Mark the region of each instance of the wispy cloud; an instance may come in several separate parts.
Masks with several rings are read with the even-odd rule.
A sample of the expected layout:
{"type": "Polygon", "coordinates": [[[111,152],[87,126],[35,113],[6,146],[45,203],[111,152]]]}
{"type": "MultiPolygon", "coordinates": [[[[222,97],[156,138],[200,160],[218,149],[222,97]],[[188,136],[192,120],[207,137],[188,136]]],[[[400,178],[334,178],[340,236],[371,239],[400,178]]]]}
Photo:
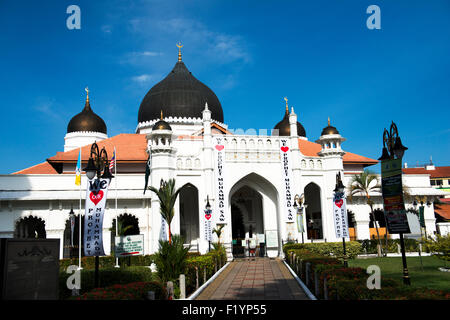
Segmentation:
{"type": "Polygon", "coordinates": [[[44,100],[39,102],[34,106],[34,109],[40,113],[43,116],[48,119],[55,120],[60,120],[61,118],[60,114],[57,110],[56,104],[54,100],[55,99],[41,99],[39,100],[44,100]]]}

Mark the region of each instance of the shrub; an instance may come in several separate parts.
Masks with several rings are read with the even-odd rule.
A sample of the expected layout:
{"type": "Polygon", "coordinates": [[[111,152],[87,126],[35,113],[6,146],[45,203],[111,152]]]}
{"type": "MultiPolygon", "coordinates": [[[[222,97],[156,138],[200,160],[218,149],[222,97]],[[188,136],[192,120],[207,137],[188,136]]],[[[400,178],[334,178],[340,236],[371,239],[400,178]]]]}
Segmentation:
{"type": "Polygon", "coordinates": [[[206,279],[208,279],[213,275],[215,271],[214,264],[214,255],[202,255],[204,256],[193,257],[188,259],[186,263],[186,268],[185,272],[186,280],[186,294],[193,292],[196,288],[196,274],[197,274],[196,270],[198,270],[199,286],[201,286],[204,282],[204,273],[206,269],[206,279]]]}
{"type": "MultiPolygon", "coordinates": [[[[150,266],[154,261],[154,255],[143,255],[139,256],[133,256],[125,258],[119,258],[119,265],[123,266],[128,265],[128,261],[131,266],[150,266]]],[[[114,267],[116,263],[114,256],[99,256],[99,268],[110,268],[114,267]]],[[[77,265],[79,264],[77,256],[74,258],[65,258],[60,260],[60,270],[65,271],[69,265],[77,265]]],[[[82,269],[95,269],[95,257],[81,257],[82,269]]]]}
{"type": "MultiPolygon", "coordinates": [[[[298,244],[300,243],[292,244],[287,244],[282,247],[286,257],[288,251],[294,249],[304,249],[308,250],[313,253],[316,253],[322,255],[333,256],[341,258],[343,257],[343,246],[342,242],[326,242],[321,243],[306,243],[298,244]]],[[[354,241],[346,242],[346,253],[347,257],[351,259],[355,257],[363,252],[361,243],[354,241]]]]}
{"type": "Polygon", "coordinates": [[[174,281],[179,278],[179,275],[184,273],[186,267],[186,263],[187,255],[189,248],[184,248],[183,242],[182,238],[178,235],[172,235],[172,242],[160,240],[159,242],[160,246],[159,251],[154,255],[155,259],[154,260],[158,270],[158,275],[163,283],[165,283],[168,281],[174,281]]]}
{"type": "Polygon", "coordinates": [[[424,246],[426,250],[432,253],[438,257],[439,258],[445,261],[450,261],[450,234],[445,235],[447,236],[436,235],[436,238],[434,239],[430,237],[427,239],[423,239],[424,246]]]}
{"type": "Polygon", "coordinates": [[[165,289],[160,282],[153,281],[151,282],[135,282],[122,285],[118,284],[111,286],[103,288],[96,288],[89,292],[85,293],[78,297],[74,297],[70,299],[77,300],[145,300],[147,295],[147,291],[155,291],[155,300],[160,300],[165,299],[166,295],[165,289]]]}
{"type": "MultiPolygon", "coordinates": [[[[145,267],[128,267],[124,268],[119,268],[99,269],[99,287],[104,287],[119,284],[124,284],[132,282],[146,282],[153,281],[155,277],[149,268],[145,267]]],[[[81,271],[81,288],[80,293],[84,293],[94,289],[94,276],[95,270],[83,269],[81,271]]],[[[60,299],[65,299],[71,296],[71,290],[68,289],[66,283],[67,279],[70,275],[64,271],[60,271],[59,280],[59,293],[60,299]]]]}

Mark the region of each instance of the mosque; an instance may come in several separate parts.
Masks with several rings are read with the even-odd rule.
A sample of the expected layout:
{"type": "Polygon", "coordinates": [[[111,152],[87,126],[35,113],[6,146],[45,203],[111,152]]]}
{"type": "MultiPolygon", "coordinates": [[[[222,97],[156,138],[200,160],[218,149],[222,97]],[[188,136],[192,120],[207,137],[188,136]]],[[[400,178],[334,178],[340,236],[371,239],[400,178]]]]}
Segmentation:
{"type": "MultiPolygon", "coordinates": [[[[114,242],[116,217],[122,225],[130,225],[125,234],[144,234],[144,254],[151,254],[158,250],[158,240],[167,238],[167,225],[160,215],[158,198],[150,191],[143,192],[146,166],[150,167],[149,185],[159,188],[161,179],[175,178],[177,188],[181,188],[175,207],[175,215],[171,225],[172,233],[181,235],[192,251],[208,252],[208,223],[225,225],[220,241],[225,244],[229,258],[243,251],[243,240],[251,239],[265,244],[267,255],[271,257],[282,255],[281,247],[285,241],[326,242],[343,241],[336,237],[333,216],[333,196],[338,172],[342,175],[344,185],[348,186],[351,177],[379,161],[345,151],[345,139],[329,120],[318,138],[309,135],[286,100],[280,107],[280,120],[269,135],[241,135],[231,132],[224,120],[224,111],[219,99],[211,89],[194,77],[182,60],[180,47],[177,62],[166,77],[150,89],[141,102],[138,113],[138,123],[134,134],[120,134],[108,138],[107,124],[93,111],[102,112],[91,105],[87,94],[84,108],[68,122],[63,151],[51,156],[41,163],[14,173],[0,176],[0,237],[37,238],[60,238],[60,257],[78,256],[78,219],[84,217],[84,194],[74,182],[77,159],[81,147],[82,169],[87,165],[92,143],[96,142],[100,148],[105,147],[110,158],[116,148],[117,172],[110,186],[103,224],[104,251],[109,255],[114,242]],[[304,232],[298,232],[296,216],[300,206],[294,206],[293,200],[297,195],[303,198],[301,209],[304,232]],[[77,217],[71,243],[70,214],[77,217]],[[205,205],[211,204],[212,215],[205,215],[205,205]]],[[[347,204],[350,233],[347,240],[373,238],[375,223],[383,230],[383,218],[373,220],[363,195],[354,197],[347,204]]],[[[424,207],[426,230],[431,235],[436,230],[433,200],[441,196],[440,191],[432,188],[427,174],[403,174],[403,181],[409,188],[411,196],[428,197],[429,201],[424,207]]],[[[375,211],[382,213],[382,194],[373,193],[375,211]]],[[[408,215],[411,231],[418,222],[414,215],[408,215]]],[[[86,175],[82,173],[82,187],[86,187],[86,175]]],[[[412,199],[407,199],[406,208],[412,208],[412,199]]],[[[213,235],[213,243],[218,238],[213,235]]]]}

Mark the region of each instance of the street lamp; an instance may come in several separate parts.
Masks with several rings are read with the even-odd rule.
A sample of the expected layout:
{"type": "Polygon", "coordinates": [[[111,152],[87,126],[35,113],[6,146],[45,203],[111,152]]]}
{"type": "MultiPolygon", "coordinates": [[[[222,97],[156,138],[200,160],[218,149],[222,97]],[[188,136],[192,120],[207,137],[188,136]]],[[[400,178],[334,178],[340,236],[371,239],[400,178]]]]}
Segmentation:
{"type": "MultiPolygon", "coordinates": [[[[343,199],[345,195],[345,186],[343,185],[340,172],[339,171],[336,175],[336,185],[334,190],[335,196],[335,198],[343,199]]],[[[342,237],[343,243],[343,247],[344,263],[344,267],[348,267],[348,263],[347,259],[346,250],[345,236],[342,237]]]]}
{"type": "MultiPolygon", "coordinates": [[[[392,121],[389,131],[384,128],[383,137],[383,145],[382,156],[378,160],[384,161],[387,160],[402,159],[404,153],[408,148],[403,145],[399,136],[398,131],[396,124],[392,121]]],[[[410,280],[408,271],[407,266],[406,258],[404,241],[403,236],[403,232],[399,232],[400,239],[400,243],[402,256],[403,270],[403,281],[405,285],[410,285],[410,280]]],[[[403,203],[403,196],[402,201],[403,203]]]]}
{"type": "Polygon", "coordinates": [[[300,197],[297,193],[294,198],[294,202],[293,206],[296,211],[297,215],[297,222],[298,232],[300,232],[302,236],[302,243],[304,243],[304,234],[303,215],[303,211],[305,207],[304,204],[304,195],[303,192],[301,196],[300,197]]]}
{"type": "MultiPolygon", "coordinates": [[[[98,146],[95,141],[91,147],[89,160],[87,166],[82,170],[86,172],[86,177],[90,180],[94,179],[96,175],[98,180],[100,178],[112,180],[113,176],[110,172],[109,168],[108,157],[105,147],[103,147],[100,152],[98,146]]],[[[94,280],[96,289],[99,285],[99,256],[95,256],[95,269],[94,280]]]]}

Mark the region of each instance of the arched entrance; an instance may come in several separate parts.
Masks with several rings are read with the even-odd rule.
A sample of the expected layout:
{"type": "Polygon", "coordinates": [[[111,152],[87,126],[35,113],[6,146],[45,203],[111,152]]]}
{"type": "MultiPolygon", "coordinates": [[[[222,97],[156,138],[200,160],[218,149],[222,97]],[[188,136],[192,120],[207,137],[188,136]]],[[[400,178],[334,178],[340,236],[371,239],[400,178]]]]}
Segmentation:
{"type": "Polygon", "coordinates": [[[45,239],[46,237],[45,223],[42,219],[33,216],[29,216],[21,219],[16,223],[14,235],[15,238],[28,238],[45,239]]]}
{"type": "MultiPolygon", "coordinates": [[[[243,186],[232,195],[231,200],[232,230],[233,256],[244,255],[244,247],[242,242],[251,239],[258,241],[258,235],[264,235],[264,221],[262,211],[262,198],[260,194],[253,189],[247,186],[243,186]]],[[[255,245],[259,245],[256,241],[255,245]]]]}
{"type": "Polygon", "coordinates": [[[190,244],[199,238],[199,212],[198,193],[198,189],[193,185],[189,183],[183,186],[180,191],[179,196],[180,227],[180,234],[183,239],[185,244],[190,244]]]}
{"type": "Polygon", "coordinates": [[[280,251],[281,236],[279,230],[278,193],[276,188],[267,180],[254,172],[244,177],[234,184],[229,193],[229,206],[231,213],[231,224],[228,228],[227,232],[232,241],[233,251],[233,255],[241,255],[243,252],[243,239],[246,246],[247,242],[259,247],[262,242],[265,249],[265,253],[270,257],[275,257],[279,255],[280,251]],[[267,233],[271,234],[271,248],[267,248],[267,233]]]}
{"type": "Polygon", "coordinates": [[[323,233],[321,203],[321,192],[320,188],[317,184],[313,183],[309,183],[304,189],[306,210],[306,219],[307,231],[308,239],[323,239],[323,233]]]}
{"type": "Polygon", "coordinates": [[[138,235],[140,234],[139,223],[138,219],[133,214],[125,213],[118,216],[118,219],[114,218],[112,222],[112,226],[110,230],[111,232],[111,254],[114,255],[115,249],[116,225],[116,220],[118,220],[117,236],[138,235]]]}
{"type": "MultiPolygon", "coordinates": [[[[70,217],[67,221],[66,219],[64,234],[63,258],[70,258],[79,256],[79,223],[80,223],[79,219],[79,215],[74,216],[74,220],[73,235],[72,233],[70,217]]],[[[82,216],[81,221],[81,239],[85,238],[84,237],[84,216],[82,216]]],[[[83,240],[81,242],[81,255],[84,256],[83,240]]]]}

